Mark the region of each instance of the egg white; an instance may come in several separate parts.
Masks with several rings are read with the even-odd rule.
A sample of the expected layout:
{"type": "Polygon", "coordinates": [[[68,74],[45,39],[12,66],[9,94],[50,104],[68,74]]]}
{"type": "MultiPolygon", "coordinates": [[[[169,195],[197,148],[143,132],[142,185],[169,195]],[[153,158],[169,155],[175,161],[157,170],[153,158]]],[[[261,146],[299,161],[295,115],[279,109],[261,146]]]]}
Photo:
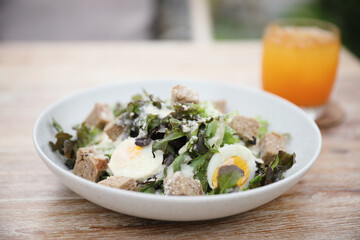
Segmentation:
{"type": "Polygon", "coordinates": [[[161,170],[163,159],[163,151],[158,151],[154,152],[155,157],[153,156],[152,151],[152,143],[146,146],[142,147],[136,147],[135,142],[134,138],[129,137],[118,145],[112,155],[108,166],[110,170],[114,176],[122,176],[129,177],[133,178],[137,180],[144,180],[160,172],[161,170]],[[136,148],[136,151],[132,149],[136,148]]]}
{"type": "Polygon", "coordinates": [[[219,152],[213,155],[209,162],[207,170],[207,176],[208,182],[211,188],[214,189],[214,187],[212,183],[212,178],[217,168],[223,164],[227,159],[232,157],[235,156],[239,157],[245,161],[246,161],[248,165],[250,170],[249,179],[242,186],[242,188],[247,187],[249,182],[250,181],[254,178],[256,170],[257,170],[255,161],[252,152],[247,148],[246,147],[239,144],[233,144],[231,145],[226,145],[220,148],[219,147],[219,152]]]}

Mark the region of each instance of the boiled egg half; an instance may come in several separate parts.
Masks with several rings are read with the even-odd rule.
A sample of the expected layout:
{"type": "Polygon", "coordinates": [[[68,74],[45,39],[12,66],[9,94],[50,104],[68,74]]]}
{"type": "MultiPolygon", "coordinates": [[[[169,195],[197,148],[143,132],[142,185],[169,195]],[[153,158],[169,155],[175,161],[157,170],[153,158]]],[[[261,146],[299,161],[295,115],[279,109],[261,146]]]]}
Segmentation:
{"type": "Polygon", "coordinates": [[[238,180],[237,184],[241,189],[248,186],[250,180],[254,178],[256,169],[257,171],[255,160],[251,151],[247,148],[239,144],[235,144],[231,145],[226,145],[220,148],[218,153],[214,154],[210,161],[208,165],[207,172],[207,177],[209,185],[213,189],[218,186],[218,178],[217,180],[219,168],[226,165],[234,165],[240,168],[244,172],[244,176],[238,180]]]}
{"type": "Polygon", "coordinates": [[[135,138],[129,137],[118,145],[112,155],[108,166],[114,176],[122,176],[129,177],[133,178],[137,180],[144,180],[160,172],[161,170],[163,159],[163,151],[158,151],[154,152],[155,157],[153,156],[152,151],[152,143],[146,146],[142,147],[135,144],[135,138]]]}

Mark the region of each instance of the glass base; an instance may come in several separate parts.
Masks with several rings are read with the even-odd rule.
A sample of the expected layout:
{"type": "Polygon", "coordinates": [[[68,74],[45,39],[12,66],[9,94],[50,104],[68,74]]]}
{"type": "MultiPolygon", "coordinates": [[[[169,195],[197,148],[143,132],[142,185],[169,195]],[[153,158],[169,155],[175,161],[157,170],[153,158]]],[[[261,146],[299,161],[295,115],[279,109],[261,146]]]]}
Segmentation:
{"type": "Polygon", "coordinates": [[[346,113],[342,107],[336,102],[331,101],[324,105],[319,106],[315,107],[301,107],[316,123],[320,128],[325,128],[334,127],[339,125],[345,120],[346,114],[346,113]]]}
{"type": "Polygon", "coordinates": [[[322,105],[314,107],[301,107],[310,117],[310,118],[314,120],[314,121],[324,114],[326,108],[326,104],[324,105],[322,105]]]}

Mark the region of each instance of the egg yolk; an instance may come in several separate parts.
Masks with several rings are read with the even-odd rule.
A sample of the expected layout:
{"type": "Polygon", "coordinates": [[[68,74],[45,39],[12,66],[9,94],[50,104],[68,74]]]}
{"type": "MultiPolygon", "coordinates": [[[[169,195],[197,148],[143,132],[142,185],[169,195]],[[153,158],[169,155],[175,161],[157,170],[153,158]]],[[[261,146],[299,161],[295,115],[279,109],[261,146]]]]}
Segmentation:
{"type": "Polygon", "coordinates": [[[128,155],[130,159],[133,159],[137,157],[142,151],[142,147],[141,147],[137,145],[133,146],[132,146],[128,148],[128,155]]]}
{"type": "Polygon", "coordinates": [[[250,173],[250,169],[246,161],[241,158],[237,156],[233,156],[225,160],[225,162],[218,167],[216,169],[212,178],[212,183],[215,189],[218,185],[218,184],[217,180],[219,168],[222,166],[225,166],[234,165],[238,167],[242,170],[244,171],[244,176],[238,180],[237,185],[240,187],[246,183],[248,181],[250,173]]]}

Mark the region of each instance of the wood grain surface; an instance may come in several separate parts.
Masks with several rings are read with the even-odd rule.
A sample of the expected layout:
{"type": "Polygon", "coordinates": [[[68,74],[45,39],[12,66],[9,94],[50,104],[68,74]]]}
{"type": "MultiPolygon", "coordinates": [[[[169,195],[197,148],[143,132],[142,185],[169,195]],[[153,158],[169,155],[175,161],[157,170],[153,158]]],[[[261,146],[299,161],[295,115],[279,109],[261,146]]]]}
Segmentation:
{"type": "Polygon", "coordinates": [[[88,238],[135,239],[219,239],[227,238],[236,239],[360,239],[360,62],[345,50],[342,51],[337,82],[331,99],[340,104],[346,113],[345,121],[341,125],[323,130],[323,149],[317,162],[297,185],[277,199],[252,211],[226,218],[199,222],[166,222],[149,220],[132,217],[110,211],[85,200],[68,189],[47,169],[36,152],[32,140],[32,132],[35,120],[45,108],[65,95],[85,88],[97,86],[105,83],[143,78],[155,78],[160,77],[206,79],[256,87],[260,87],[260,75],[261,43],[257,41],[228,42],[199,45],[183,42],[96,43],[30,43],[0,43],[0,239],[48,239],[55,238],[78,239],[88,238]]]}

